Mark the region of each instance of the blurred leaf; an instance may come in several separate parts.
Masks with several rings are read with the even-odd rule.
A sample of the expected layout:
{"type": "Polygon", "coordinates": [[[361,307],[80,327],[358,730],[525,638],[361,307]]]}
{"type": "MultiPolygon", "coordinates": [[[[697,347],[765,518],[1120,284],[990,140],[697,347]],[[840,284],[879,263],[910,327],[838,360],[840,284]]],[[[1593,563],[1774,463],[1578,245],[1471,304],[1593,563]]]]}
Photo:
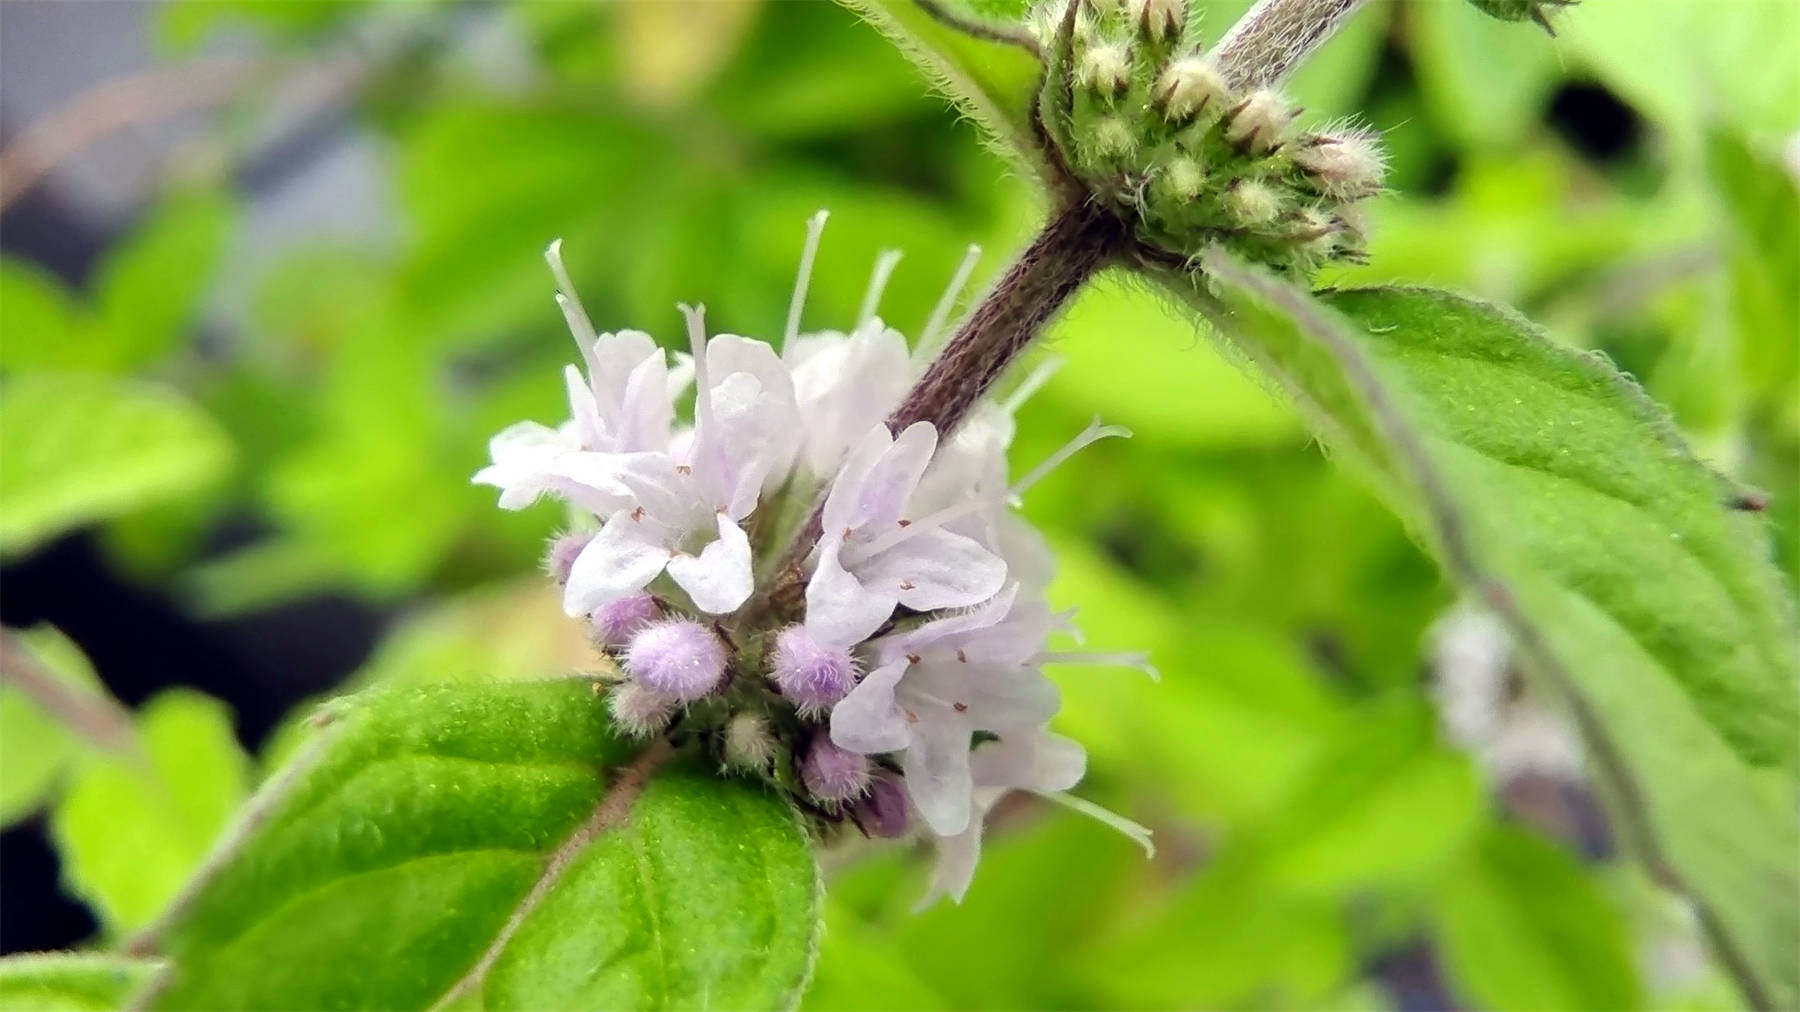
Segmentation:
{"type": "Polygon", "coordinates": [[[354,677],[358,684],[389,685],[442,681],[530,680],[564,675],[577,670],[603,670],[613,664],[588,641],[585,624],[563,616],[559,597],[549,579],[539,578],[474,591],[440,603],[409,618],[385,638],[375,653],[354,677]]]}
{"type": "Polygon", "coordinates": [[[108,954],[34,953],[0,958],[0,1007],[15,1012],[109,1012],[127,1006],[135,992],[148,983],[160,964],[153,961],[108,954]]]}
{"type": "MultiPolygon", "coordinates": [[[[83,751],[84,744],[78,735],[15,686],[0,681],[0,827],[8,826],[36,811],[44,803],[69,764],[83,751]]],[[[80,648],[52,627],[9,632],[48,675],[64,681],[78,691],[97,694],[105,691],[80,648]]]]}
{"type": "Polygon", "coordinates": [[[102,321],[110,359],[125,368],[140,368],[161,358],[180,343],[199,314],[200,302],[215,272],[235,223],[234,207],[217,193],[197,193],[171,198],[158,207],[124,241],[109,248],[95,268],[94,303],[102,321]]]}
{"type": "Polygon", "coordinates": [[[219,701],[185,690],[170,690],[149,701],[139,720],[140,756],[90,754],[79,766],[52,814],[51,831],[62,859],[66,886],[90,905],[110,933],[121,934],[144,925],[168,902],[199,863],[247,793],[247,763],[232,732],[229,713],[219,701]]]}
{"type": "MultiPolygon", "coordinates": [[[[1027,154],[1038,150],[1030,119],[1042,65],[1024,46],[973,35],[936,15],[918,0],[844,0],[898,46],[943,93],[1001,140],[1008,153],[1027,154]]],[[[931,0],[934,6],[954,18],[978,24],[995,24],[962,0],[931,0]]],[[[1002,29],[1016,33],[1022,29],[1016,24],[1001,24],[1002,29]]]]}
{"type": "Polygon", "coordinates": [[[612,736],[606,709],[583,679],[528,684],[440,686],[378,692],[345,700],[312,746],[258,795],[259,822],[158,930],[176,965],[160,1007],[411,1008],[447,998],[465,980],[457,1007],[579,1009],[786,1006],[793,1002],[810,966],[816,931],[817,873],[806,837],[789,807],[761,788],[677,766],[656,773],[626,813],[606,804],[612,770],[635,750],[612,736]]]}
{"type": "Polygon", "coordinates": [[[1657,122],[1696,141],[1704,124],[1716,120],[1763,135],[1787,135],[1800,127],[1800,60],[1795,60],[1793,39],[1800,36],[1800,8],[1787,0],[1739,0],[1726,9],[1713,0],[1661,0],[1651,9],[1628,3],[1585,4],[1557,20],[1559,33],[1608,85],[1632,101],[1657,122]]]}
{"type": "Polygon", "coordinates": [[[1724,222],[1742,373],[1752,385],[1772,395],[1792,397],[1796,373],[1800,371],[1800,343],[1793,338],[1800,333],[1800,195],[1795,178],[1778,161],[1727,129],[1714,129],[1707,139],[1708,168],[1725,213],[1724,222]]]}
{"type": "Polygon", "coordinates": [[[6,370],[74,368],[86,367],[96,359],[93,322],[85,309],[56,276],[27,261],[6,257],[0,259],[0,367],[6,370]]]}
{"type": "Polygon", "coordinates": [[[1464,864],[1445,876],[1435,890],[1433,912],[1437,948],[1455,992],[1469,1006],[1504,1012],[1532,1012],[1545,1009],[1633,1009],[1643,1004],[1631,940],[1619,908],[1565,850],[1515,829],[1494,826],[1464,864]]]}
{"type": "Polygon", "coordinates": [[[1504,147],[1515,143],[1538,122],[1541,108],[1558,79],[1554,42],[1540,32],[1488,18],[1469,3],[1426,0],[1405,6],[1412,32],[1409,50],[1420,77],[1423,98],[1437,125],[1448,136],[1466,147],[1504,147]]]}
{"type": "Polygon", "coordinates": [[[929,1012],[952,1008],[909,964],[904,953],[888,934],[864,922],[857,913],[841,904],[827,903],[822,941],[814,974],[799,1007],[806,1012],[929,1012]]]}
{"type": "Polygon", "coordinates": [[[0,391],[0,524],[0,552],[14,554],[66,530],[194,491],[221,476],[231,460],[231,446],[216,425],[173,391],[143,383],[72,374],[33,373],[15,378],[0,391]]]}
{"type": "Polygon", "coordinates": [[[680,105],[706,84],[734,52],[762,5],[761,0],[628,0],[616,6],[615,36],[619,51],[620,72],[625,91],[633,98],[654,109],[680,105]]]}
{"type": "Polygon", "coordinates": [[[1368,478],[1386,472],[1392,505],[1428,533],[1454,573],[1503,611],[1532,666],[1567,693],[1633,840],[1646,860],[1709,909],[1714,935],[1757,1002],[1781,1004],[1800,997],[1800,972],[1791,957],[1800,942],[1800,910],[1769,899],[1799,889],[1793,857],[1800,830],[1785,791],[1796,725],[1790,604],[1763,553],[1761,526],[1723,506],[1733,488],[1691,458],[1657,408],[1602,362],[1554,346],[1521,320],[1476,303],[1427,290],[1373,290],[1332,293],[1328,306],[1261,274],[1213,257],[1206,267],[1237,314],[1231,330],[1307,402],[1327,436],[1368,478]]]}

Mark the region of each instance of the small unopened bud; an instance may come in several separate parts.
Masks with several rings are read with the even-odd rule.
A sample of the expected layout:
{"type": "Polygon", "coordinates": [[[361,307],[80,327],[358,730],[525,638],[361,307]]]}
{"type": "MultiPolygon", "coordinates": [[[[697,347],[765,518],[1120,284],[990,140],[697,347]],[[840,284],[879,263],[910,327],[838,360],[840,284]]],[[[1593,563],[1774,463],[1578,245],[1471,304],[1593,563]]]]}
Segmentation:
{"type": "Polygon", "coordinates": [[[856,684],[856,666],[849,649],[823,646],[810,635],[802,624],[785,627],[777,636],[770,660],[770,676],[783,696],[795,704],[803,715],[815,715],[828,709],[846,696],[856,684]]]}
{"type": "Polygon", "coordinates": [[[1304,208],[1297,216],[1292,229],[1291,236],[1307,254],[1320,259],[1329,259],[1343,247],[1345,226],[1339,218],[1319,208],[1304,208]]]}
{"type": "Polygon", "coordinates": [[[1289,104],[1275,92],[1264,90],[1256,92],[1231,110],[1225,132],[1226,139],[1241,150],[1254,154],[1265,154],[1280,146],[1284,130],[1296,114],[1289,104]]]}
{"type": "Polygon", "coordinates": [[[1159,43],[1168,38],[1179,34],[1186,16],[1184,0],[1128,0],[1128,6],[1133,20],[1144,35],[1151,40],[1159,43]]]}
{"type": "Polygon", "coordinates": [[[1163,167],[1157,179],[1157,185],[1164,196],[1183,203],[1190,202],[1199,196],[1205,186],[1205,173],[1197,162],[1184,156],[1173,159],[1163,167]]]}
{"type": "Polygon", "coordinates": [[[1124,47],[1111,44],[1101,44],[1088,49],[1081,57],[1077,72],[1078,83],[1105,98],[1111,98],[1128,85],[1130,78],[1130,58],[1124,47]]]}
{"type": "Polygon", "coordinates": [[[725,645],[711,628],[693,620],[674,619],[645,626],[630,639],[623,665],[631,676],[652,692],[683,702],[690,702],[706,695],[718,686],[723,677],[728,659],[725,645]]]}
{"type": "Polygon", "coordinates": [[[1260,181],[1247,180],[1236,183],[1228,189],[1225,200],[1229,213],[1238,225],[1249,227],[1263,226],[1274,222],[1281,214],[1283,209],[1280,194],[1272,187],[1260,181]]]}
{"type": "Polygon", "coordinates": [[[558,586],[566,585],[576,558],[592,539],[593,532],[565,532],[552,538],[547,548],[543,562],[545,570],[558,586]]]}
{"type": "Polygon", "coordinates": [[[832,742],[828,733],[820,732],[813,740],[801,764],[801,779],[808,792],[818,801],[831,805],[849,802],[863,795],[870,788],[871,764],[866,756],[844,749],[832,742]]]}
{"type": "Polygon", "coordinates": [[[1385,169],[1380,147],[1373,136],[1358,130],[1336,135],[1317,135],[1306,139],[1297,145],[1292,155],[1293,162],[1308,173],[1319,191],[1338,200],[1354,200],[1374,195],[1380,188],[1385,169]]]}
{"type": "Polygon", "coordinates": [[[745,712],[734,715],[727,724],[724,733],[724,755],[727,766],[759,774],[768,770],[777,750],[777,744],[766,719],[760,714],[745,712]]]}
{"type": "Polygon", "coordinates": [[[592,640],[602,648],[623,648],[640,629],[664,617],[661,608],[650,594],[636,593],[601,606],[589,613],[589,629],[592,640]]]}
{"type": "Polygon", "coordinates": [[[910,830],[912,821],[910,805],[900,777],[882,770],[872,779],[867,796],[857,803],[852,812],[852,817],[868,836],[886,838],[904,837],[910,830]]]}
{"type": "Polygon", "coordinates": [[[1092,142],[1095,152],[1103,157],[1116,159],[1128,157],[1137,147],[1137,140],[1128,122],[1121,116],[1105,116],[1095,123],[1092,132],[1092,142]]]}
{"type": "Polygon", "coordinates": [[[1549,20],[1548,13],[1559,8],[1573,5],[1577,0],[1471,0],[1474,6],[1491,17],[1508,21],[1532,20],[1554,38],[1555,32],[1549,20]]]}
{"type": "Polygon", "coordinates": [[[679,701],[657,693],[636,682],[626,681],[613,686],[608,694],[608,707],[614,721],[623,732],[634,737],[650,737],[664,730],[679,708],[679,701]]]}
{"type": "Polygon", "coordinates": [[[1198,115],[1209,107],[1223,104],[1228,94],[1227,85],[1217,69],[1209,60],[1199,56],[1189,56],[1172,62],[1158,79],[1153,90],[1153,99],[1167,120],[1184,121],[1198,115]]]}

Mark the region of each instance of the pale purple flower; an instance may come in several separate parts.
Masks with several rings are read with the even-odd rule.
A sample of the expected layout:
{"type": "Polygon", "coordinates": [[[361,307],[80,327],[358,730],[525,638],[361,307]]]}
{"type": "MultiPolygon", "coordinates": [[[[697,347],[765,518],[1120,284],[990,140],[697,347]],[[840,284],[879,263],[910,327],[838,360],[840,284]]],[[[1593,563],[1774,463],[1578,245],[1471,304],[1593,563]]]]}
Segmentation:
{"type": "Polygon", "coordinates": [[[694,620],[673,619],[646,625],[632,637],[624,655],[624,668],[637,683],[658,696],[681,702],[690,702],[711,693],[721,683],[729,657],[724,645],[713,630],[694,620]]]}
{"type": "Polygon", "coordinates": [[[589,616],[590,635],[596,644],[608,648],[622,648],[628,645],[634,635],[644,627],[664,617],[661,607],[652,595],[637,593],[620,598],[593,610],[589,616]]]}
{"type": "Polygon", "coordinates": [[[871,763],[865,755],[842,748],[834,743],[828,735],[821,733],[814,737],[801,764],[800,771],[802,783],[814,799],[829,805],[836,805],[855,800],[869,789],[871,778],[871,763]]]}
{"type": "Polygon", "coordinates": [[[1005,562],[978,542],[934,524],[915,524],[905,516],[909,499],[930,462],[937,443],[935,431],[928,423],[915,423],[894,439],[883,425],[875,425],[845,459],[824,503],[816,566],[806,590],[806,628],[819,643],[849,646],[877,632],[900,604],[920,612],[973,605],[993,595],[1005,581],[1005,562]]]}
{"type": "Polygon", "coordinates": [[[857,664],[849,648],[820,645],[802,625],[795,624],[780,630],[770,653],[770,677],[783,697],[794,703],[804,716],[823,713],[846,696],[856,684],[857,664]]]}

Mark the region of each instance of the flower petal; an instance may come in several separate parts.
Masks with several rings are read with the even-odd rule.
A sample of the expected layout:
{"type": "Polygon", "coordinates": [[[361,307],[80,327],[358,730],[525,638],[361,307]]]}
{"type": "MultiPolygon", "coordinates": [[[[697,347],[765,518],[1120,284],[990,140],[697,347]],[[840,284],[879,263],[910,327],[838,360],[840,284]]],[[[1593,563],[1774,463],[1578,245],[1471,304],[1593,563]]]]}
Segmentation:
{"type": "Polygon", "coordinates": [[[891,589],[901,603],[919,612],[978,604],[999,592],[1006,580],[1005,561],[970,538],[939,529],[923,531],[855,565],[856,574],[866,586],[891,589]]]}
{"type": "Polygon", "coordinates": [[[584,615],[599,607],[642,589],[663,571],[669,560],[669,550],[644,538],[645,527],[627,511],[614,514],[577,557],[571,568],[564,596],[564,611],[571,617],[584,615]]]}
{"type": "Polygon", "coordinates": [[[983,743],[972,751],[971,764],[974,779],[978,786],[1028,790],[1043,793],[1066,791],[1080,782],[1086,771],[1086,754],[1081,745],[1066,737],[1042,730],[1008,735],[999,740],[983,743]]]}
{"type": "Polygon", "coordinates": [[[951,836],[963,832],[970,824],[972,780],[970,761],[971,730],[967,722],[948,707],[934,707],[917,714],[917,723],[910,724],[911,740],[901,759],[906,786],[915,808],[932,831],[941,836],[951,836]]]}
{"type": "Polygon", "coordinates": [[[895,588],[870,588],[842,566],[839,556],[841,541],[827,540],[806,589],[807,608],[805,622],[808,633],[818,642],[826,646],[849,647],[869,637],[891,616],[900,596],[895,588]]]}
{"type": "Polygon", "coordinates": [[[897,751],[907,746],[909,738],[905,716],[895,699],[895,689],[908,666],[903,662],[878,668],[866,675],[858,685],[832,708],[830,719],[831,740],[841,748],[867,755],[897,751]]]}
{"type": "Polygon", "coordinates": [[[717,516],[718,538],[710,543],[696,556],[682,555],[670,560],[666,566],[670,576],[686,591],[696,607],[707,614],[727,614],[734,611],[747,600],[753,588],[751,548],[746,534],[739,525],[723,514],[717,516]]]}

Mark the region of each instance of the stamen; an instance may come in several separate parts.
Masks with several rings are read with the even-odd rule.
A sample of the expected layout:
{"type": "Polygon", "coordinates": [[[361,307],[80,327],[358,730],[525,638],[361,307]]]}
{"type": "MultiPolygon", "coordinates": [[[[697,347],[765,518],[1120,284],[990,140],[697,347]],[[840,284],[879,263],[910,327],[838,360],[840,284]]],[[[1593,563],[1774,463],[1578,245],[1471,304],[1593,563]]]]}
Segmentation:
{"type": "Polygon", "coordinates": [[[807,232],[785,326],[783,347],[792,342],[798,334],[803,309],[817,252],[825,223],[829,215],[827,210],[821,209],[808,219],[807,232]]]}
{"type": "Polygon", "coordinates": [[[856,319],[859,328],[876,316],[880,301],[893,271],[904,255],[900,250],[888,250],[880,253],[877,258],[876,263],[856,319]]]}
{"type": "Polygon", "coordinates": [[[1057,451],[1008,489],[1009,499],[1016,504],[1026,491],[1083,448],[1102,439],[1111,437],[1128,438],[1133,434],[1127,427],[1103,425],[1096,419],[1081,433],[1062,448],[1057,451]]]}
{"type": "Polygon", "coordinates": [[[1034,662],[1040,664],[1082,664],[1129,668],[1142,671],[1153,681],[1159,682],[1161,678],[1159,670],[1150,662],[1148,652],[1093,652],[1071,651],[1044,651],[1035,656],[1034,662]]]}
{"type": "Polygon", "coordinates": [[[897,527],[861,545],[851,545],[844,553],[845,561],[852,564],[871,557],[897,545],[921,532],[941,527],[957,519],[1001,502],[1010,502],[1016,506],[1025,491],[1078,451],[1103,438],[1114,437],[1128,438],[1131,434],[1126,427],[1101,425],[1097,419],[1071,441],[1036,467],[1018,482],[994,496],[974,496],[897,527]]]}
{"type": "Polygon", "coordinates": [[[686,320],[696,384],[695,425],[696,436],[711,430],[712,397],[705,364],[707,339],[704,318],[704,306],[691,306],[679,303],[677,307],[686,320]]]}
{"type": "Polygon", "coordinates": [[[921,332],[913,354],[914,361],[924,360],[933,354],[949,316],[980,257],[981,249],[978,245],[970,245],[964,257],[931,313],[925,326],[921,332]]]}
{"type": "Polygon", "coordinates": [[[1155,849],[1150,829],[1096,804],[1063,792],[1047,793],[1035,792],[1045,799],[1092,818],[1130,838],[1144,850],[1147,858],[1155,858],[1155,849]]]}
{"type": "Polygon", "coordinates": [[[1032,370],[1019,385],[1000,405],[1008,415],[1016,414],[1019,408],[1040,390],[1048,381],[1064,365],[1064,359],[1052,357],[1043,361],[1032,370]]]}
{"type": "Polygon", "coordinates": [[[555,298],[587,367],[590,383],[598,373],[595,349],[596,334],[590,319],[581,304],[561,256],[562,239],[558,238],[549,244],[544,254],[558,288],[555,298]]]}

